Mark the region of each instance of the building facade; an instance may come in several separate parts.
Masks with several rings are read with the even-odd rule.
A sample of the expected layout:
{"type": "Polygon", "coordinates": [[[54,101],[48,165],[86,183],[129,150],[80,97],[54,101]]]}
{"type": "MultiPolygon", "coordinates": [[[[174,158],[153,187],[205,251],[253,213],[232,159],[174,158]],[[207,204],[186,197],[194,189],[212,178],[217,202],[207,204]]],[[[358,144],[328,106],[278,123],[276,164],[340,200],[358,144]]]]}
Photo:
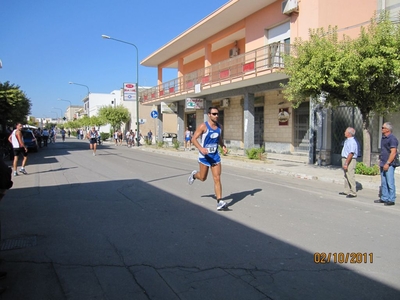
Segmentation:
{"type": "MultiPolygon", "coordinates": [[[[223,139],[229,148],[246,149],[254,147],[264,147],[271,157],[308,162],[308,163],[333,164],[336,160],[338,141],[343,138],[343,131],[336,141],[332,138],[336,136],[334,123],[344,119],[339,117],[337,113],[313,105],[312,101],[306,102],[296,109],[283,97],[281,84],[289,80],[284,72],[283,56],[290,52],[291,43],[297,38],[308,39],[309,29],[332,26],[337,26],[339,33],[355,38],[359,33],[361,26],[367,26],[375,11],[389,7],[395,16],[400,0],[356,0],[350,1],[302,0],[269,0],[261,1],[231,0],[151,54],[142,61],[140,65],[158,68],[158,85],[142,91],[140,95],[141,104],[158,110],[156,134],[160,141],[166,122],[163,107],[171,105],[175,107],[176,126],[175,131],[178,135],[178,140],[183,142],[183,134],[187,126],[193,131],[207,119],[207,110],[209,106],[217,106],[221,111],[219,120],[223,126],[223,139]],[[177,69],[177,78],[163,81],[163,69],[177,69]]],[[[345,120],[354,121],[359,113],[345,111],[345,120]]],[[[374,139],[373,151],[378,152],[379,133],[374,139]]],[[[381,120],[376,119],[376,127],[381,120]]]]}

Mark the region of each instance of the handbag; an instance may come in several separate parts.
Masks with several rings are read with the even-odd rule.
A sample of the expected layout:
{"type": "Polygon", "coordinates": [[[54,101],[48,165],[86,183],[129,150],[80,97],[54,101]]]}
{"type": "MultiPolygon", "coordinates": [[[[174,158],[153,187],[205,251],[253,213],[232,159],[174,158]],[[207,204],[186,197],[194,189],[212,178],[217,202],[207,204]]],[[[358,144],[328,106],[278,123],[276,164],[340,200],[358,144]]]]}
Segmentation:
{"type": "Polygon", "coordinates": [[[396,155],[392,163],[392,166],[395,167],[400,167],[400,164],[399,155],[397,152],[396,155]]]}

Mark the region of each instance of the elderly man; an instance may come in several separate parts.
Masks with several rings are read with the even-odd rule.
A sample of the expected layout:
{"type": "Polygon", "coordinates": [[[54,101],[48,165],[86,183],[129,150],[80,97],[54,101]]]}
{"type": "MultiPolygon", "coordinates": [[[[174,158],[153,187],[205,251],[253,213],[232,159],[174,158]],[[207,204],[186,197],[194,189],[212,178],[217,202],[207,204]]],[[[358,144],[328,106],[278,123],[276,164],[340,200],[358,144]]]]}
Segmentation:
{"type": "Polygon", "coordinates": [[[387,122],[382,125],[382,133],[381,146],[380,161],[381,183],[381,199],[373,201],[376,203],[383,203],[387,206],[395,205],[396,194],[395,179],[394,175],[395,167],[393,163],[397,153],[398,143],[397,139],[392,133],[393,128],[391,122],[387,122]]]}
{"type": "Polygon", "coordinates": [[[342,158],[342,167],[344,171],[344,192],[338,194],[344,195],[348,198],[353,198],[357,197],[356,188],[355,173],[356,161],[358,150],[358,145],[354,137],[356,132],[354,128],[348,127],[345,131],[346,140],[344,143],[341,154],[342,158]]]}

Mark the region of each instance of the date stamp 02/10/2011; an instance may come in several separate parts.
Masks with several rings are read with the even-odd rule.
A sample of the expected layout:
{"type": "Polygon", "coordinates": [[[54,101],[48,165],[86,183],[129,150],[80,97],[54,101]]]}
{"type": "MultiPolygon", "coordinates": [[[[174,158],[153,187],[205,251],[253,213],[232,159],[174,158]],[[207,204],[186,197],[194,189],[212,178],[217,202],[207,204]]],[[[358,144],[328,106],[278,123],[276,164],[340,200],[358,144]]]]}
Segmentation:
{"type": "Polygon", "coordinates": [[[333,253],[327,252],[315,252],[314,255],[314,263],[318,264],[335,263],[343,264],[347,263],[354,264],[369,263],[373,263],[373,253],[349,252],[331,252],[333,253]]]}

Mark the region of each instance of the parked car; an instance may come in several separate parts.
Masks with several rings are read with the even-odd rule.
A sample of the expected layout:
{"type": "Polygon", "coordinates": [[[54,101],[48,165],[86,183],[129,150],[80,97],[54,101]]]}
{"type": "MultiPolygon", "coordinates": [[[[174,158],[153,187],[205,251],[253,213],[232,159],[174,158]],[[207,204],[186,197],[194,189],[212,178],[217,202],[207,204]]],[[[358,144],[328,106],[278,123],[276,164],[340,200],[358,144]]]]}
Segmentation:
{"type": "Polygon", "coordinates": [[[22,129],[22,132],[24,143],[28,149],[29,150],[36,152],[38,151],[38,145],[37,140],[34,135],[34,134],[31,130],[27,129],[22,129]]]}
{"type": "Polygon", "coordinates": [[[177,135],[176,133],[172,133],[164,132],[163,135],[163,140],[164,142],[169,144],[170,145],[177,140],[177,135]]]}

